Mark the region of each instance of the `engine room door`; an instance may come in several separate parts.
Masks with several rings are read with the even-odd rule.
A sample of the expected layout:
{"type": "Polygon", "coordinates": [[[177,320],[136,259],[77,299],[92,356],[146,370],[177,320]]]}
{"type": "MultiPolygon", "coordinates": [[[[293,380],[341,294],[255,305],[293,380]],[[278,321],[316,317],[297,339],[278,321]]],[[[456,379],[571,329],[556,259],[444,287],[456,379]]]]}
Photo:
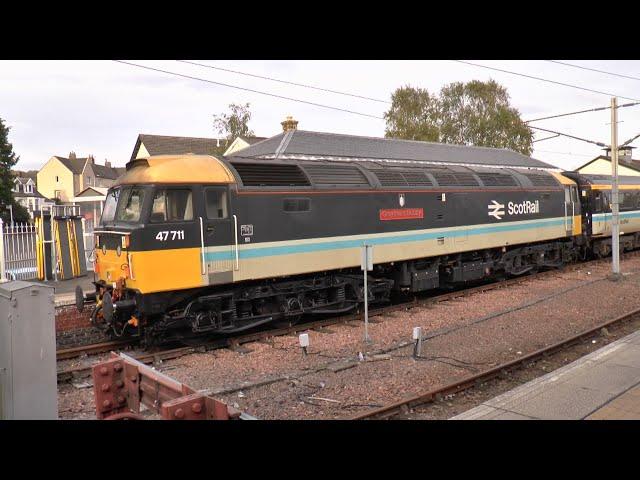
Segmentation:
{"type": "Polygon", "coordinates": [[[229,214],[230,210],[228,187],[204,187],[204,194],[205,216],[200,218],[201,224],[201,236],[203,247],[203,261],[205,266],[203,273],[213,274],[224,272],[230,272],[235,269],[237,257],[237,246],[234,217],[229,214]]]}
{"type": "Polygon", "coordinates": [[[565,209],[564,213],[565,217],[565,230],[567,235],[571,236],[573,232],[573,222],[575,209],[575,205],[571,193],[570,187],[565,187],[564,191],[565,193],[565,200],[564,205],[565,209]]]}

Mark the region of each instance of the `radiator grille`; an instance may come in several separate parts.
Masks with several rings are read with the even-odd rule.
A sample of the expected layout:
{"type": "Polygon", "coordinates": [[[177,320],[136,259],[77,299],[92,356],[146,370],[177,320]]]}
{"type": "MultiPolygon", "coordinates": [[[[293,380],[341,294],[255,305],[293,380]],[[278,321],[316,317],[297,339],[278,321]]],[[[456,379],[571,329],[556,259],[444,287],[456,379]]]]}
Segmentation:
{"type": "Polygon", "coordinates": [[[249,164],[251,163],[231,163],[238,173],[244,186],[310,186],[309,181],[300,168],[296,165],[278,165],[263,163],[249,164]]]}

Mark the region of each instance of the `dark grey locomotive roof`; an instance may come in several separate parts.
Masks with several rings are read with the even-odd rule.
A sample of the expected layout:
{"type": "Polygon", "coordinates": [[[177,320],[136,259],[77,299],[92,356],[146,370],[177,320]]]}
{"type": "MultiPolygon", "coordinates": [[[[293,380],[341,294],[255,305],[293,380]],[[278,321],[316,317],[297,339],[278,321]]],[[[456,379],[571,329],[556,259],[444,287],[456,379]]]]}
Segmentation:
{"type": "MultiPolygon", "coordinates": [[[[570,178],[574,179],[587,184],[612,184],[612,175],[584,174],[576,172],[563,172],[563,174],[570,178]]],[[[636,185],[640,184],[640,177],[636,176],[619,176],[618,179],[620,185],[636,185]]]]}
{"type": "Polygon", "coordinates": [[[306,131],[300,130],[291,130],[254,144],[238,152],[244,158],[345,158],[365,160],[370,159],[389,160],[422,161],[440,163],[547,169],[556,169],[552,165],[510,150],[491,148],[383,138],[306,131]]]}
{"type": "Polygon", "coordinates": [[[400,188],[405,189],[416,188],[429,189],[454,188],[458,187],[467,188],[479,187],[484,188],[534,188],[559,187],[559,183],[550,172],[543,170],[504,168],[472,167],[455,165],[446,166],[421,162],[401,163],[393,163],[373,161],[341,160],[260,159],[240,157],[228,157],[224,159],[234,172],[243,188],[287,187],[296,188],[400,188]]]}

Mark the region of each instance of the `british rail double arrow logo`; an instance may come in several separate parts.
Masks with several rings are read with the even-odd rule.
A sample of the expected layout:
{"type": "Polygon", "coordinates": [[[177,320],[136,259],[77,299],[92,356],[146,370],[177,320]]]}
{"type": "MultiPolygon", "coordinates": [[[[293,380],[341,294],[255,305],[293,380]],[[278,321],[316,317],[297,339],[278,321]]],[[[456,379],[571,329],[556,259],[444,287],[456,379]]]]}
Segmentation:
{"type": "Polygon", "coordinates": [[[501,204],[494,200],[492,200],[492,203],[488,205],[488,209],[489,209],[488,215],[493,217],[499,220],[501,220],[505,213],[505,205],[501,204]]]}

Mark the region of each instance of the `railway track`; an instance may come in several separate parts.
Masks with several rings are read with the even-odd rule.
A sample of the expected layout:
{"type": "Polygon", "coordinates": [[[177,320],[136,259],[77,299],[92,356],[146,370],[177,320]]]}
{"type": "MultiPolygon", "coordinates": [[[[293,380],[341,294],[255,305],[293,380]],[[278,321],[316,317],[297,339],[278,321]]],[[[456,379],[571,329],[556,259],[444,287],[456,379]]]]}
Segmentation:
{"type": "MultiPolygon", "coordinates": [[[[148,364],[176,358],[192,353],[224,348],[236,349],[243,344],[320,328],[327,327],[333,325],[363,320],[363,313],[359,311],[352,314],[306,322],[286,327],[275,328],[223,338],[206,341],[196,345],[146,352],[131,356],[137,360],[148,364]]],[[[397,311],[423,307],[481,292],[504,288],[549,276],[570,272],[593,265],[608,261],[608,259],[600,259],[592,261],[568,265],[560,269],[549,270],[506,280],[497,281],[454,291],[431,297],[420,299],[415,298],[410,301],[373,309],[369,311],[370,318],[381,316],[397,311]]],[[[82,355],[94,355],[137,344],[137,339],[125,339],[59,350],[57,352],[57,360],[77,358],[82,355]]],[[[58,371],[58,382],[64,382],[89,376],[91,371],[91,366],[78,366],[58,371]]],[[[624,258],[639,256],[640,251],[625,253],[624,258]]]]}
{"type": "Polygon", "coordinates": [[[496,366],[474,375],[469,376],[457,381],[438,388],[427,391],[418,395],[412,396],[380,408],[353,416],[350,420],[387,419],[406,412],[411,408],[438,401],[446,396],[469,390],[487,381],[500,376],[504,376],[509,372],[522,367],[532,362],[591,338],[600,334],[603,328],[610,328],[636,318],[640,316],[640,307],[615,318],[604,322],[580,333],[560,341],[550,346],[532,352],[524,356],[496,366]]]}
{"type": "Polygon", "coordinates": [[[136,343],[136,339],[125,339],[121,340],[116,340],[80,346],[62,349],[58,349],[56,353],[57,361],[75,358],[84,355],[90,355],[103,353],[126,346],[129,346],[136,343]]]}

